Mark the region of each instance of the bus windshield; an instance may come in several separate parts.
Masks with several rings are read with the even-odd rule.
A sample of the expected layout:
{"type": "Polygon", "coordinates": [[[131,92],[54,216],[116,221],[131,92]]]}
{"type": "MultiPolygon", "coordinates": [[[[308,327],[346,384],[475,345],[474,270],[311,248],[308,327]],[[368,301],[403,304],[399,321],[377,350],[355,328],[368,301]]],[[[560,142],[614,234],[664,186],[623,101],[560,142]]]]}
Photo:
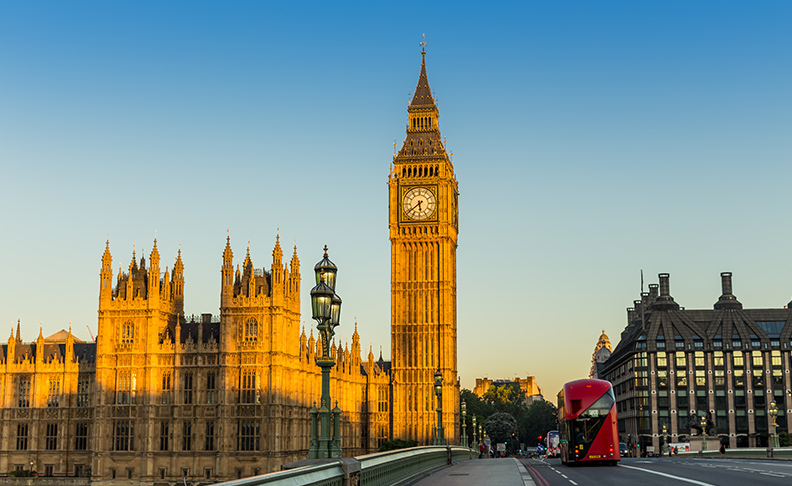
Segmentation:
{"type": "Polygon", "coordinates": [[[587,409],[581,413],[573,421],[574,431],[572,436],[576,445],[581,445],[589,443],[593,441],[603,424],[611,410],[615,401],[613,393],[610,388],[606,393],[587,409]]]}

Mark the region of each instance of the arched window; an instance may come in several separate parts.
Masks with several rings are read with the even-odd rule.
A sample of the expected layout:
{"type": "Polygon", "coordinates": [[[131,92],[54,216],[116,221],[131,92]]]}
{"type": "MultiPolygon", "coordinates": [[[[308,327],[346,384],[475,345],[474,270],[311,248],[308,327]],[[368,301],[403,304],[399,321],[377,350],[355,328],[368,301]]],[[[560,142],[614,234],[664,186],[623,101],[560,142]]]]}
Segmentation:
{"type": "Polygon", "coordinates": [[[246,321],[244,325],[243,334],[243,341],[257,341],[258,331],[258,324],[255,318],[251,318],[246,321]]]}
{"type": "Polygon", "coordinates": [[[135,333],[135,329],[134,324],[130,320],[122,325],[121,340],[121,345],[130,345],[134,343],[135,333]]]}

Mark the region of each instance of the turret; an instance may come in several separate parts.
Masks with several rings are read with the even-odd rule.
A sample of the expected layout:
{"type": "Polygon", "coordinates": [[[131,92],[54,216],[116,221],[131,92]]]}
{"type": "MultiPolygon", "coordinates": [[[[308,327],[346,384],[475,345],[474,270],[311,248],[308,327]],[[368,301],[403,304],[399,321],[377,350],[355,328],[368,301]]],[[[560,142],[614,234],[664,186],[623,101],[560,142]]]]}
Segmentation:
{"type": "Polygon", "coordinates": [[[361,359],[361,354],[360,337],[357,328],[357,321],[355,320],[353,336],[352,337],[351,362],[354,367],[359,367],[361,359]]]}
{"type": "Polygon", "coordinates": [[[109,238],[106,242],[106,247],[102,257],[102,262],[100,272],[100,302],[106,302],[112,300],[112,280],[113,276],[112,267],[112,257],[109,248],[109,238]]]}
{"type": "Polygon", "coordinates": [[[309,363],[314,361],[316,354],[316,348],[317,344],[314,338],[313,333],[313,328],[311,328],[310,335],[308,342],[308,357],[309,363]]]}
{"type": "Polygon", "coordinates": [[[279,241],[279,235],[276,235],[276,243],[272,253],[272,259],[271,276],[273,295],[274,296],[276,290],[281,292],[282,288],[282,283],[284,279],[282,258],[283,254],[279,241]]]}
{"type": "Polygon", "coordinates": [[[301,279],[300,274],[300,264],[299,259],[297,255],[297,249],[295,244],[292,257],[290,263],[290,271],[289,278],[290,280],[289,287],[291,294],[299,296],[300,288],[300,283],[301,279]]]}
{"type": "Polygon", "coordinates": [[[227,236],[227,243],[223,253],[223,261],[221,271],[221,307],[225,307],[229,305],[233,296],[234,279],[233,256],[233,252],[230,246],[230,236],[227,236]]]}
{"type": "Polygon", "coordinates": [[[40,325],[40,332],[38,337],[36,341],[36,363],[38,367],[44,363],[44,347],[45,343],[43,335],[43,327],[44,326],[40,325]]]}
{"type": "Polygon", "coordinates": [[[155,237],[153,245],[153,248],[150,254],[150,264],[148,284],[148,299],[158,301],[160,297],[160,269],[159,265],[160,261],[160,255],[157,248],[157,241],[155,237]]]}
{"type": "Polygon", "coordinates": [[[181,257],[181,249],[179,248],[174,266],[173,275],[172,274],[174,301],[174,312],[178,314],[183,313],[184,307],[184,274],[183,276],[184,266],[181,257]]]}
{"type": "Polygon", "coordinates": [[[14,338],[13,327],[11,333],[11,334],[8,340],[7,353],[6,365],[13,363],[15,359],[15,348],[18,341],[14,338]]]}
{"type": "Polygon", "coordinates": [[[74,361],[74,351],[73,347],[74,343],[74,339],[71,330],[71,321],[69,324],[69,329],[66,341],[65,352],[65,362],[70,363],[74,361]]]}
{"type": "Polygon", "coordinates": [[[17,327],[16,332],[16,342],[17,344],[21,344],[21,338],[20,327],[21,321],[18,319],[17,327]]]}

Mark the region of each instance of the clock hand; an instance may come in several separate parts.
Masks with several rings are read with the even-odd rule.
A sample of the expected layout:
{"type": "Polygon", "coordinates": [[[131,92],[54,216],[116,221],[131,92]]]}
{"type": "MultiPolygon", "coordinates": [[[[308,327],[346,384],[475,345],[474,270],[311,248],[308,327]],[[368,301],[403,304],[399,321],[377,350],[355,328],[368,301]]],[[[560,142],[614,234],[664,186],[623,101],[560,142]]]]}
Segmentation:
{"type": "Polygon", "coordinates": [[[414,210],[417,206],[418,211],[421,211],[421,205],[423,201],[420,201],[420,199],[417,203],[411,210],[414,210]]]}

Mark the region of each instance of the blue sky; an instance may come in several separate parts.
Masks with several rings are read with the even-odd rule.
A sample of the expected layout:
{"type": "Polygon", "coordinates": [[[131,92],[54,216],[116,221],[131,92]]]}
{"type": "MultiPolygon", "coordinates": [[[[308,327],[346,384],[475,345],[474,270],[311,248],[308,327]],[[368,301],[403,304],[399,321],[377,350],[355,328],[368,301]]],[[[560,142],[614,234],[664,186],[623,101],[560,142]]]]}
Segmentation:
{"type": "Polygon", "coordinates": [[[362,342],[390,355],[389,251],[386,184],[393,146],[404,139],[408,95],[415,87],[420,67],[420,35],[426,32],[428,76],[439,102],[441,131],[451,149],[461,193],[458,261],[459,369],[462,386],[471,388],[476,377],[505,378],[534,374],[549,398],[567,381],[587,375],[596,338],[604,328],[615,345],[626,321],[625,310],[638,295],[642,268],[649,284],[661,272],[670,272],[672,295],[686,308],[710,308],[720,294],[719,272],[733,271],[735,295],[748,307],[780,307],[792,299],[792,264],[789,259],[792,102],[792,6],[787,2],[670,2],[343,3],[185,2],[3,2],[0,6],[0,225],[4,234],[0,248],[0,323],[10,328],[21,318],[25,340],[35,339],[41,321],[46,335],[72,324],[77,337],[88,338],[87,325],[96,333],[99,261],[108,232],[116,269],[129,263],[133,244],[148,255],[156,231],[160,252],[170,266],[180,243],[185,264],[187,313],[218,312],[221,256],[228,227],[236,256],[242,259],[248,239],[255,267],[268,266],[277,232],[288,254],[296,239],[304,275],[303,315],[309,327],[308,296],[312,269],[326,243],[339,269],[338,293],[344,300],[340,337],[350,339],[356,315],[362,342]]]}

